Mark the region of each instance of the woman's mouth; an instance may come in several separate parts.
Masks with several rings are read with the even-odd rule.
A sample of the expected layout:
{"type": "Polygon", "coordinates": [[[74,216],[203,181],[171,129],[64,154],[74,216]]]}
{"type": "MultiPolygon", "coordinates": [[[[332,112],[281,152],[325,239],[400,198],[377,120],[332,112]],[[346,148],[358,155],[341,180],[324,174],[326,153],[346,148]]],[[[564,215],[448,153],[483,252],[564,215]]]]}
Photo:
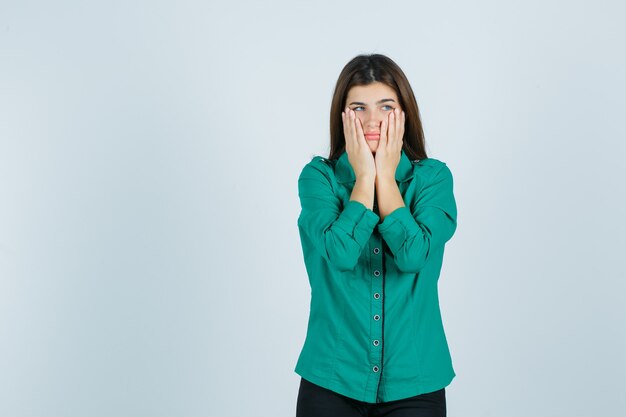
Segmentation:
{"type": "Polygon", "coordinates": [[[380,140],[380,134],[376,133],[368,133],[370,134],[365,134],[365,139],[368,140],[380,140]]]}

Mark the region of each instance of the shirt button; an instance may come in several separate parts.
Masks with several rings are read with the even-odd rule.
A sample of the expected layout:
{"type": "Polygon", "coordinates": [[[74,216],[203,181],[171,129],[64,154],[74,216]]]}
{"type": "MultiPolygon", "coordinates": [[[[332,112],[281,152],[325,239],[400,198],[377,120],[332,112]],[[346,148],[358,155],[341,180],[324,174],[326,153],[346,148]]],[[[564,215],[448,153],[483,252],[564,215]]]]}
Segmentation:
{"type": "Polygon", "coordinates": [[[379,340],[373,340],[373,344],[374,346],[378,346],[379,344],[379,340]]]}
{"type": "Polygon", "coordinates": [[[381,250],[377,247],[373,249],[374,254],[378,254],[380,251],[381,250]]]}
{"type": "Polygon", "coordinates": [[[378,293],[374,293],[374,295],[373,295],[375,299],[379,299],[380,298],[380,294],[378,293]]]}
{"type": "Polygon", "coordinates": [[[377,372],[379,371],[379,367],[377,366],[373,366],[372,370],[374,371],[372,372],[377,372]]]}
{"type": "Polygon", "coordinates": [[[376,270],[374,271],[374,275],[378,277],[380,275],[380,271],[376,270]]]}
{"type": "Polygon", "coordinates": [[[374,315],[373,318],[376,322],[377,321],[380,319],[380,316],[378,315],[374,315]]]}

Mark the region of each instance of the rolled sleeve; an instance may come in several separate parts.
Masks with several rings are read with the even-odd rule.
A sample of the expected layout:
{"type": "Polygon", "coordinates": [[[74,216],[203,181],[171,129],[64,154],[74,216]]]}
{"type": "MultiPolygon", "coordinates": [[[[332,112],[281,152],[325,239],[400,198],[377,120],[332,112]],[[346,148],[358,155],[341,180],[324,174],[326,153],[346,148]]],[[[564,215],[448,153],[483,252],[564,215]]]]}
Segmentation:
{"type": "Polygon", "coordinates": [[[301,210],[298,220],[298,225],[303,243],[303,247],[307,247],[306,241],[310,242],[323,258],[335,268],[342,271],[353,270],[357,263],[362,251],[379,221],[380,217],[360,202],[351,200],[344,206],[340,199],[334,194],[329,176],[319,160],[315,160],[305,166],[298,180],[298,186],[301,210]]]}
{"type": "Polygon", "coordinates": [[[345,206],[343,211],[335,223],[335,227],[339,228],[349,235],[363,248],[368,241],[373,231],[379,220],[379,216],[369,209],[359,201],[351,200],[345,206]]]}
{"type": "Polygon", "coordinates": [[[453,191],[453,178],[450,170],[444,163],[428,184],[421,190],[418,198],[411,208],[407,207],[399,207],[384,218],[378,229],[393,255],[399,269],[404,272],[418,273],[428,262],[431,254],[442,248],[453,235],[457,226],[457,209],[453,191]]]}

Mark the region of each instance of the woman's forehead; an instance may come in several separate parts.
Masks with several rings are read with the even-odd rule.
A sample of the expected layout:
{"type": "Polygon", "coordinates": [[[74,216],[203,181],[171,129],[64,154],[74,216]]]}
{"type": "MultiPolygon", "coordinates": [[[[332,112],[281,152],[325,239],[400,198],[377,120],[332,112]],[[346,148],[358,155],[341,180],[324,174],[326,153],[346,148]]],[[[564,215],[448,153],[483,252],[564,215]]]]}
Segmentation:
{"type": "Polygon", "coordinates": [[[348,92],[347,98],[352,99],[357,99],[360,101],[371,101],[375,102],[382,99],[391,98],[397,101],[397,96],[394,90],[385,84],[379,82],[375,82],[367,85],[353,86],[348,92]]]}

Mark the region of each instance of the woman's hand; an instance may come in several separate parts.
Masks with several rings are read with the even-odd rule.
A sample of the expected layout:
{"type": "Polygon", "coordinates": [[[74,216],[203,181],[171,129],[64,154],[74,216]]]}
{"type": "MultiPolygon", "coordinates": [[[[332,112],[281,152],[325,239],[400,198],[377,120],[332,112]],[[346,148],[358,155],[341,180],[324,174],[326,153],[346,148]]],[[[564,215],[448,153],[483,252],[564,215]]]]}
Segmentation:
{"type": "Polygon", "coordinates": [[[380,139],[375,155],[376,181],[391,179],[395,181],[395,173],[400,160],[403,141],[405,118],[405,113],[397,108],[388,114],[387,119],[382,121],[380,139]]]}
{"type": "Polygon", "coordinates": [[[346,107],[342,115],[346,148],[349,161],[355,173],[357,179],[361,178],[374,180],[376,176],[376,168],[373,155],[370,148],[365,139],[363,129],[360,121],[356,116],[354,111],[346,107]]]}

